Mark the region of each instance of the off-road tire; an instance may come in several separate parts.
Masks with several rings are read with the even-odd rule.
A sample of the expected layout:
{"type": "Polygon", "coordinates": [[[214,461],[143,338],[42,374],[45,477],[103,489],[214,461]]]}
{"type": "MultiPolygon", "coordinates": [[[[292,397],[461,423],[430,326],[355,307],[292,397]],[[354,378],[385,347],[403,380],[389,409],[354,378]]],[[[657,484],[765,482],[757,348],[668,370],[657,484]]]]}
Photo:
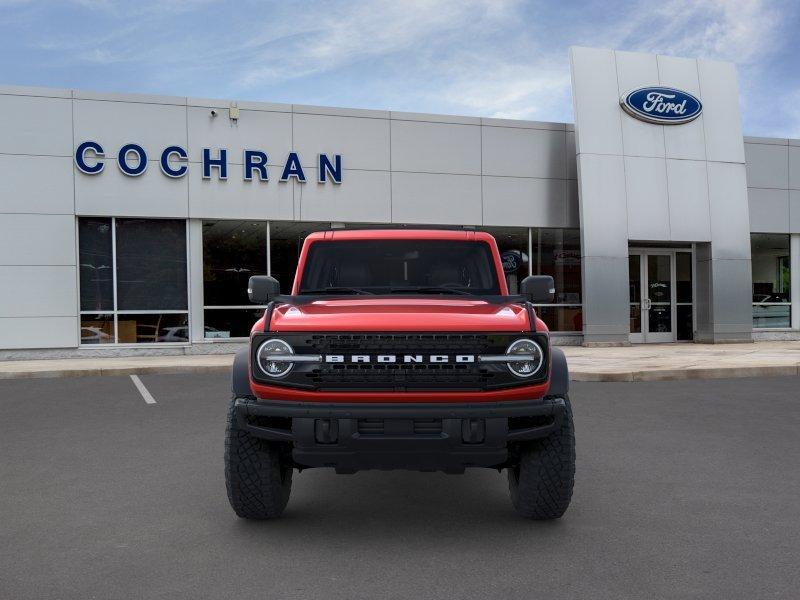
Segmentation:
{"type": "Polygon", "coordinates": [[[575,468],[575,443],[573,419],[569,399],[565,397],[566,409],[560,428],[552,433],[548,437],[532,441],[522,447],[518,464],[508,469],[509,490],[512,503],[516,511],[524,517],[536,520],[547,520],[560,518],[569,506],[573,491],[575,468]]]}
{"type": "Polygon", "coordinates": [[[255,437],[240,428],[236,418],[234,407],[235,397],[230,403],[227,418],[225,445],[225,478],[228,498],[232,508],[239,517],[249,519],[271,519],[279,517],[285,509],[290,495],[292,480],[292,467],[285,464],[281,457],[280,446],[255,437]]]}

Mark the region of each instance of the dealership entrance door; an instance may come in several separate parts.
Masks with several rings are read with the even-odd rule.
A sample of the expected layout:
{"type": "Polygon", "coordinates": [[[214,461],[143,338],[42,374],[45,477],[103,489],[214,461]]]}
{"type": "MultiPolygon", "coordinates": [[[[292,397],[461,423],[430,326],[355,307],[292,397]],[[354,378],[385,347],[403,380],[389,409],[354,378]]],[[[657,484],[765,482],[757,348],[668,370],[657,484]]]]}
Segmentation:
{"type": "Polygon", "coordinates": [[[631,248],[629,257],[630,343],[659,343],[692,340],[694,328],[693,291],[693,254],[691,250],[644,248],[631,248]]]}

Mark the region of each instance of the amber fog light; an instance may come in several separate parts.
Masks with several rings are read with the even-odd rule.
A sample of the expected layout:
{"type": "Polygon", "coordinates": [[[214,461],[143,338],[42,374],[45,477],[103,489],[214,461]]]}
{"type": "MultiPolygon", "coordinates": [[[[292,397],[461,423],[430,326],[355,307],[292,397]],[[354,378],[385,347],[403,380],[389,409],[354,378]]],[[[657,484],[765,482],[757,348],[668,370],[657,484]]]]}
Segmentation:
{"type": "Polygon", "coordinates": [[[266,375],[273,378],[279,378],[288,374],[291,370],[294,363],[286,359],[293,356],[294,352],[291,346],[286,342],[280,339],[273,338],[263,342],[256,352],[256,361],[261,371],[266,375]]]}
{"type": "Polygon", "coordinates": [[[534,341],[529,339],[520,339],[513,342],[506,351],[508,359],[507,365],[512,374],[521,378],[527,378],[532,376],[539,372],[544,361],[544,354],[540,345],[534,341]]]}

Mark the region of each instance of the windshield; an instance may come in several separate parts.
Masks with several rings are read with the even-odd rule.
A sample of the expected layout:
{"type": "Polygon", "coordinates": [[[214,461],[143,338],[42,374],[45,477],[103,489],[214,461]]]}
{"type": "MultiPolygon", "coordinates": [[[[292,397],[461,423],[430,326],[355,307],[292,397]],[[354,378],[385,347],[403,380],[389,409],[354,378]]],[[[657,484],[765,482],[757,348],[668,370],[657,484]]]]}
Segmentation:
{"type": "Polygon", "coordinates": [[[484,242],[441,240],[361,240],[317,242],[311,245],[302,275],[300,294],[334,293],[341,294],[415,294],[498,295],[500,291],[490,246],[484,242]]]}

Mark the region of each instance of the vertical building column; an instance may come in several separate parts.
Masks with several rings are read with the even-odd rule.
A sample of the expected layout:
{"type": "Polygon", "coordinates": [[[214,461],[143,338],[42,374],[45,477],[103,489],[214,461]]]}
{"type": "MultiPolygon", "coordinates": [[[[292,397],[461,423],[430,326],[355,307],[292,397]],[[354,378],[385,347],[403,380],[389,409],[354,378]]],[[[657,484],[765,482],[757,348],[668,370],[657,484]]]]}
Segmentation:
{"type": "Polygon", "coordinates": [[[629,264],[624,167],[622,156],[578,154],[581,218],[581,260],[584,327],[584,345],[629,344],[630,324],[629,291],[629,264]]]}
{"type": "Polygon", "coordinates": [[[271,222],[267,220],[266,225],[266,272],[268,276],[272,276],[271,265],[271,222]]]}
{"type": "Polygon", "coordinates": [[[713,287],[711,255],[711,243],[698,243],[695,247],[695,293],[693,309],[696,315],[696,325],[695,342],[706,342],[713,341],[713,300],[712,295],[713,287]]]}
{"type": "Polygon", "coordinates": [[[191,342],[204,341],[204,320],[203,263],[202,219],[188,219],[189,277],[189,298],[191,342]]]}
{"type": "Polygon", "coordinates": [[[752,342],[752,276],[749,213],[744,163],[707,161],[707,165],[711,226],[710,271],[712,327],[708,335],[699,340],[713,343],[726,342],[752,342]]]}
{"type": "Polygon", "coordinates": [[[792,234],[790,240],[790,254],[791,304],[791,327],[794,329],[800,329],[800,234],[792,234]]]}
{"type": "Polygon", "coordinates": [[[616,60],[613,51],[572,47],[570,53],[575,126],[582,257],[584,344],[627,344],[629,340],[628,217],[623,143],[616,60]]]}

